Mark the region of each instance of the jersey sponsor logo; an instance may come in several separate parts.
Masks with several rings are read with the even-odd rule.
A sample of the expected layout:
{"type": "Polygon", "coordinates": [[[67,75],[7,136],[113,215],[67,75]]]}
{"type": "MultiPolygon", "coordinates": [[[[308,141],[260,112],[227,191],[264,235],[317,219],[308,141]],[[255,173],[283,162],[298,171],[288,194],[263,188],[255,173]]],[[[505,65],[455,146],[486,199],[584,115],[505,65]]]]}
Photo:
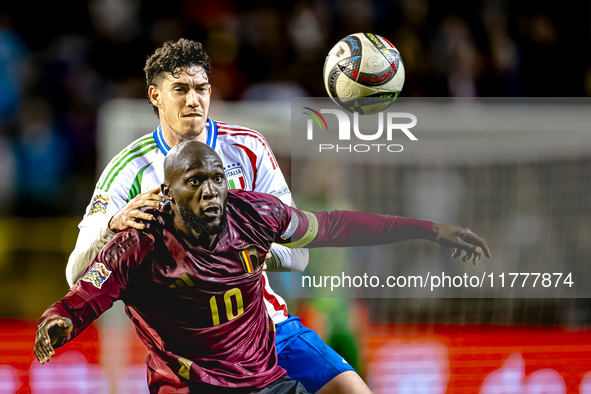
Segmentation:
{"type": "Polygon", "coordinates": [[[269,194],[274,196],[278,198],[282,196],[283,195],[290,193],[288,186],[286,186],[278,190],[275,190],[269,193],[269,194]]]}
{"type": "Polygon", "coordinates": [[[95,262],[91,268],[81,280],[87,282],[91,283],[97,288],[101,289],[104,283],[110,276],[112,271],[108,270],[105,265],[99,262],[95,262]]]}
{"type": "Polygon", "coordinates": [[[99,194],[97,194],[93,199],[91,205],[89,213],[89,216],[93,215],[97,213],[106,214],[109,200],[109,197],[105,195],[99,194]]]}
{"type": "Polygon", "coordinates": [[[248,246],[239,253],[240,259],[246,272],[251,273],[255,272],[259,265],[257,249],[253,246],[248,246]]]}
{"type": "Polygon", "coordinates": [[[245,189],[246,185],[243,170],[241,166],[236,164],[230,168],[225,170],[225,173],[228,183],[230,189],[245,189]]]}
{"type": "Polygon", "coordinates": [[[298,214],[294,211],[292,211],[292,216],[289,227],[280,237],[281,239],[286,240],[290,238],[293,234],[297,228],[299,223],[299,218],[298,214]]]}

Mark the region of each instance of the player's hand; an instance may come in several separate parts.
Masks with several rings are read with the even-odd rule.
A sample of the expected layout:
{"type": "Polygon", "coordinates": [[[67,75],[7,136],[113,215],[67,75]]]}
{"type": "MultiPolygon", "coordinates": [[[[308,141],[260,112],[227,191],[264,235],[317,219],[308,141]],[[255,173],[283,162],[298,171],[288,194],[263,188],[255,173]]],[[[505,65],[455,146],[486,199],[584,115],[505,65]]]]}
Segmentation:
{"type": "Polygon", "coordinates": [[[109,227],[112,231],[119,232],[131,227],[141,230],[145,228],[145,224],[138,221],[138,220],[142,219],[150,221],[154,219],[153,215],[144,212],[140,209],[147,207],[151,207],[158,208],[165,200],[164,196],[159,195],[160,188],[156,188],[140,194],[131,200],[116,214],[112,217],[109,223],[109,227]]]}
{"type": "Polygon", "coordinates": [[[484,240],[479,236],[468,229],[458,226],[443,224],[439,224],[433,223],[433,230],[436,235],[435,238],[435,242],[444,247],[451,248],[456,248],[455,252],[452,255],[453,258],[458,258],[464,250],[466,253],[462,259],[465,262],[471,259],[474,266],[479,261],[483,252],[487,257],[491,257],[490,251],[484,240]]]}
{"type": "Polygon", "coordinates": [[[60,339],[70,334],[73,328],[73,325],[70,319],[63,317],[54,317],[46,320],[38,326],[34,349],[34,353],[39,362],[42,364],[51,360],[49,359],[55,355],[53,347],[58,341],[60,339]]]}

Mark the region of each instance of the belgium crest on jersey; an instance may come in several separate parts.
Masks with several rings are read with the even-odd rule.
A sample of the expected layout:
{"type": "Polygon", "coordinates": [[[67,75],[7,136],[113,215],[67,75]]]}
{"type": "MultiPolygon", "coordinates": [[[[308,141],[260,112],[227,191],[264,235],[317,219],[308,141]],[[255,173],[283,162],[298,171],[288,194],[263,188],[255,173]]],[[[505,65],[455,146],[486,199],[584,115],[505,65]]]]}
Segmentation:
{"type": "Polygon", "coordinates": [[[251,273],[255,272],[259,266],[258,254],[255,246],[246,246],[239,254],[243,265],[246,272],[251,273]]]}

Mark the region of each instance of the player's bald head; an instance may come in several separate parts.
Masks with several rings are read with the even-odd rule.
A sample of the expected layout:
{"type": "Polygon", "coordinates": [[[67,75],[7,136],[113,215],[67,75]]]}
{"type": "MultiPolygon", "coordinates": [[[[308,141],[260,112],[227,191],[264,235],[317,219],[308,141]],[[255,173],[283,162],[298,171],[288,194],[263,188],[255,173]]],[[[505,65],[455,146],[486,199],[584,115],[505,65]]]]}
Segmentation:
{"type": "Polygon", "coordinates": [[[225,176],[222,161],[215,151],[205,144],[195,141],[184,141],[171,149],[164,160],[164,182],[161,186],[162,192],[166,199],[170,201],[170,208],[174,217],[175,227],[189,237],[197,241],[205,239],[210,245],[217,235],[224,230],[227,221],[226,210],[226,200],[228,193],[228,186],[225,176]]]}
{"type": "Polygon", "coordinates": [[[203,166],[206,161],[213,161],[218,162],[223,169],[222,161],[214,149],[203,143],[198,141],[184,141],[173,147],[166,156],[164,163],[164,182],[170,185],[178,175],[192,168],[203,166]]]}

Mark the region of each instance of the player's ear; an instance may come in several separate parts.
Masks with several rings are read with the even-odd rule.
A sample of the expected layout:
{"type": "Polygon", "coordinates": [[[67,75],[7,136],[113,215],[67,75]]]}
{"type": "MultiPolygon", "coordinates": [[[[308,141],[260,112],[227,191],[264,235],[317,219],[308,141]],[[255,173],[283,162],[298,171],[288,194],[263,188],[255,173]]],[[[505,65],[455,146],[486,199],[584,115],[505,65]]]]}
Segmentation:
{"type": "Polygon", "coordinates": [[[161,186],[161,190],[164,197],[168,200],[174,203],[174,198],[173,200],[172,193],[170,187],[168,183],[162,183],[161,186]]]}
{"type": "Polygon", "coordinates": [[[160,92],[158,87],[154,85],[150,85],[148,89],[148,95],[152,104],[157,107],[160,107],[161,101],[161,97],[160,92]]]}

